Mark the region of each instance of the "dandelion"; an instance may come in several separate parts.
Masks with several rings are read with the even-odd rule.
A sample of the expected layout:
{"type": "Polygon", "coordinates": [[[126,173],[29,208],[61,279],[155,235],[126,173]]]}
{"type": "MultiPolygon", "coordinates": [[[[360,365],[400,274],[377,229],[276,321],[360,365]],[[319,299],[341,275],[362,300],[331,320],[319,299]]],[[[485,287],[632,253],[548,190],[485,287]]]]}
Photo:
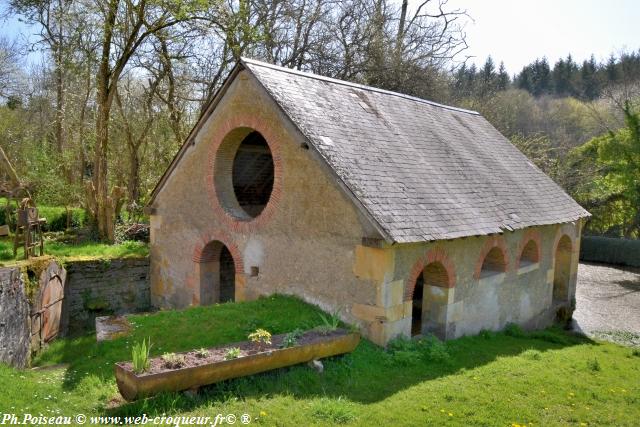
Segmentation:
{"type": "Polygon", "coordinates": [[[448,416],[452,417],[453,415],[454,414],[450,412],[449,411],[448,416]]]}
{"type": "Polygon", "coordinates": [[[440,412],[443,413],[446,411],[444,409],[440,409],[440,412]]]}
{"type": "Polygon", "coordinates": [[[262,417],[266,417],[267,415],[268,414],[264,411],[260,411],[260,416],[262,417]]]}

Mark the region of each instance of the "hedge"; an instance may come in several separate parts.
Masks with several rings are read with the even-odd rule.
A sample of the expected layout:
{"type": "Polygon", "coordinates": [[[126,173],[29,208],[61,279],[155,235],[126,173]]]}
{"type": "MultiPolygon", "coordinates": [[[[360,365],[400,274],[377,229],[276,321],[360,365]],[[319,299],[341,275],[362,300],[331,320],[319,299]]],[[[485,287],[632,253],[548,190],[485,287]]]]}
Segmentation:
{"type": "MultiPolygon", "coordinates": [[[[41,206],[37,208],[40,218],[46,218],[47,221],[43,228],[43,231],[65,231],[67,228],[67,210],[63,207],[55,207],[41,206]]],[[[84,225],[86,221],[86,215],[84,210],[80,208],[69,208],[70,222],[70,228],[78,228],[84,225]]],[[[6,211],[4,205],[0,204],[0,224],[6,224],[7,222],[5,217],[6,211]]],[[[12,219],[12,224],[15,224],[15,213],[12,219]]]]}
{"type": "Polygon", "coordinates": [[[580,258],[583,261],[599,262],[611,264],[617,264],[638,267],[640,267],[640,240],[636,240],[604,237],[596,236],[583,236],[581,245],[580,258]]]}

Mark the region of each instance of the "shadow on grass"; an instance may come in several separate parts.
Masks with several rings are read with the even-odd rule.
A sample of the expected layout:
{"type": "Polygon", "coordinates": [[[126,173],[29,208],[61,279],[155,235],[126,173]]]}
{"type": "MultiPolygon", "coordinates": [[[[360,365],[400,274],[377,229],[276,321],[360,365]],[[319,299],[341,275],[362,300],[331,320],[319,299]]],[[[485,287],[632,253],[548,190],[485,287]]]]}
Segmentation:
{"type": "Polygon", "coordinates": [[[395,356],[364,339],[353,353],[323,360],[325,372],[320,375],[304,365],[300,365],[227,381],[201,388],[198,395],[194,397],[179,393],[164,393],[158,396],[124,404],[106,411],[108,415],[130,416],[140,414],[159,415],[176,411],[191,411],[203,406],[221,403],[233,399],[259,398],[272,395],[289,395],[299,398],[339,397],[365,404],[381,401],[394,394],[419,383],[455,374],[488,364],[501,357],[514,357],[532,349],[541,352],[560,349],[569,346],[595,343],[585,337],[571,334],[557,329],[535,332],[522,337],[511,337],[504,334],[491,334],[489,338],[477,337],[464,338],[446,343],[451,358],[445,361],[423,362],[418,354],[414,362],[398,364],[395,356]]]}
{"type": "MultiPolygon", "coordinates": [[[[532,348],[541,352],[592,342],[587,338],[556,329],[514,336],[503,333],[487,333],[480,336],[463,338],[445,343],[449,356],[445,361],[427,362],[422,360],[419,353],[400,362],[399,358],[366,340],[362,340],[356,351],[350,354],[324,360],[324,373],[320,375],[303,364],[248,377],[240,378],[205,387],[194,398],[181,393],[164,393],[154,397],[102,410],[107,415],[129,416],[144,413],[150,416],[194,410],[202,406],[234,399],[257,398],[270,395],[291,395],[299,398],[328,396],[343,397],[355,402],[368,403],[380,401],[397,392],[422,382],[436,379],[488,364],[501,357],[514,357],[532,348]]],[[[152,356],[244,340],[247,334],[260,326],[275,334],[288,332],[298,327],[308,329],[321,323],[318,315],[322,311],[291,297],[276,296],[243,303],[194,308],[182,311],[167,311],[145,316],[133,316],[134,330],[132,336],[97,344],[94,335],[56,342],[37,361],[41,364],[66,362],[70,364],[65,377],[63,387],[74,392],[86,377],[94,377],[102,387],[114,385],[113,363],[131,359],[130,347],[132,343],[150,336],[152,344],[152,356]]]]}

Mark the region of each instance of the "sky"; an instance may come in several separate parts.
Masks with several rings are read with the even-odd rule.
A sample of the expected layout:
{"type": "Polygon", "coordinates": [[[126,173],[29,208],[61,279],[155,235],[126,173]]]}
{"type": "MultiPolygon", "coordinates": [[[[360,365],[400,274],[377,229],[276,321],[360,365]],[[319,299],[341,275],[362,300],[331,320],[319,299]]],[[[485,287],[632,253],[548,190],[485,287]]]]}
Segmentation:
{"type": "MultiPolygon", "coordinates": [[[[551,64],[570,53],[576,61],[581,62],[593,53],[598,61],[605,61],[611,53],[617,54],[622,50],[640,50],[640,0],[449,0],[448,7],[466,9],[471,18],[467,20],[465,30],[469,47],[464,54],[474,57],[470,60],[479,65],[483,64],[487,56],[491,55],[497,64],[503,60],[509,74],[517,73],[527,64],[538,58],[546,57],[551,64]]],[[[0,35],[12,39],[18,37],[22,40],[34,31],[14,19],[0,22],[0,35]]],[[[5,7],[7,0],[0,0],[0,12],[5,7]]],[[[410,5],[415,5],[423,0],[410,0],[410,5]]],[[[30,61],[38,60],[37,55],[31,54],[30,61]]]]}
{"type": "Polygon", "coordinates": [[[537,0],[533,1],[511,0],[449,0],[449,7],[466,9],[471,18],[466,26],[467,41],[469,48],[465,54],[476,57],[471,60],[480,66],[490,54],[496,63],[503,61],[509,73],[513,74],[519,72],[523,67],[537,58],[546,57],[551,65],[571,52],[574,60],[581,62],[593,53],[598,61],[607,60],[610,54],[619,52],[623,49],[637,51],[640,47],[640,0],[537,0]]]}

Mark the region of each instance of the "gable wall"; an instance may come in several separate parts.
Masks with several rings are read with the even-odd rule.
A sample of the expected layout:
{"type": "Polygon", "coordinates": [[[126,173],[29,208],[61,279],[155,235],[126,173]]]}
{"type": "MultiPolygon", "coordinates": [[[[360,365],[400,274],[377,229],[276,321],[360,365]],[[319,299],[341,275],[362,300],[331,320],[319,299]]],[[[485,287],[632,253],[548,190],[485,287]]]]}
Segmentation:
{"type": "Polygon", "coordinates": [[[355,301],[374,303],[375,287],[353,275],[354,249],[364,236],[374,233],[310,151],[300,146],[304,139],[250,75],[243,71],[233,82],[213,113],[202,128],[154,202],[155,214],[151,216],[151,302],[158,307],[174,308],[200,304],[199,261],[204,257],[203,248],[210,240],[220,240],[227,246],[234,257],[236,268],[236,300],[250,299],[276,292],[295,294],[329,309],[355,301]],[[212,184],[212,173],[217,144],[224,135],[238,124],[252,125],[264,135],[271,147],[277,172],[272,199],[262,215],[246,224],[238,223],[221,209],[212,184]],[[257,277],[250,276],[252,266],[260,269],[257,277]]]}

